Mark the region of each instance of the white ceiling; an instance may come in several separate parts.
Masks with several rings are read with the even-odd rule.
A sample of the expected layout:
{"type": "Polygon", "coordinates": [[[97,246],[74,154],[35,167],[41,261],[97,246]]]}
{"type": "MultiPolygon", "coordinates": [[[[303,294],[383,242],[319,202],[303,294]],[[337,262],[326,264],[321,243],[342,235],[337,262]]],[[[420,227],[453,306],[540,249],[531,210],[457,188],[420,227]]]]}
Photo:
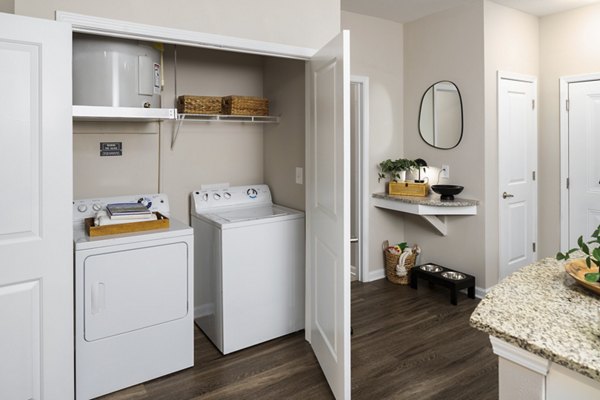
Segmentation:
{"type": "MultiPolygon", "coordinates": [[[[474,0],[341,0],[341,6],[342,10],[381,18],[391,20],[402,23],[412,21],[434,13],[446,10],[461,5],[469,3],[474,0]]],[[[600,0],[491,0],[497,3],[537,16],[544,16],[600,2],[600,0]]]]}

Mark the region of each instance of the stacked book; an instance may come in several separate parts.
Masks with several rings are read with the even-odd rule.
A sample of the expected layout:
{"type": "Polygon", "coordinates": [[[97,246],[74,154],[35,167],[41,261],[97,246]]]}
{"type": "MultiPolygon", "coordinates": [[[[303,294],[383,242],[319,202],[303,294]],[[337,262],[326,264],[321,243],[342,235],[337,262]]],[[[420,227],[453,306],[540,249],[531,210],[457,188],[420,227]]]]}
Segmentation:
{"type": "Polygon", "coordinates": [[[115,220],[145,219],[152,219],[153,215],[151,211],[145,207],[142,203],[114,203],[106,205],[107,212],[110,219],[115,220]]]}
{"type": "Polygon", "coordinates": [[[139,222],[143,222],[157,219],[157,216],[140,203],[115,203],[106,205],[106,211],[101,211],[96,215],[94,223],[95,226],[100,226],[139,222]]]}

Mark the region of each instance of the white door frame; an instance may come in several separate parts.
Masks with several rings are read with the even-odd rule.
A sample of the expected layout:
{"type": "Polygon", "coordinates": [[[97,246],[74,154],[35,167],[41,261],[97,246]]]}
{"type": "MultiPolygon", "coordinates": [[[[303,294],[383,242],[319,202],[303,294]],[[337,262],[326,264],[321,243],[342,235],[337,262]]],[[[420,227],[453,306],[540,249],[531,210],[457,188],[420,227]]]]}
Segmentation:
{"type": "Polygon", "coordinates": [[[368,267],[369,253],[369,192],[368,188],[369,176],[368,166],[369,154],[369,76],[351,75],[351,84],[358,84],[360,88],[359,93],[359,134],[359,158],[358,162],[359,168],[358,190],[359,194],[358,217],[359,225],[357,230],[358,242],[358,255],[360,264],[357,272],[359,281],[364,282],[369,280],[369,271],[368,267]]]}
{"type": "Polygon", "coordinates": [[[589,81],[600,80],[600,73],[587,74],[559,77],[559,98],[560,120],[560,179],[559,183],[560,191],[560,248],[566,250],[569,246],[569,194],[567,186],[567,182],[569,175],[569,120],[567,108],[567,101],[569,97],[569,84],[573,83],[589,81]]]}
{"type": "MultiPolygon", "coordinates": [[[[538,94],[537,77],[529,75],[500,70],[497,71],[497,86],[496,84],[497,97],[496,109],[497,114],[498,152],[498,228],[500,235],[501,214],[500,210],[504,200],[501,196],[500,177],[500,148],[499,144],[500,124],[500,83],[502,79],[533,83],[535,96],[534,98],[536,114],[538,109],[537,105],[538,94]]],[[[534,186],[531,204],[535,209],[533,210],[532,235],[534,243],[538,243],[538,174],[538,155],[537,151],[538,141],[538,117],[536,116],[534,123],[534,129],[536,133],[535,138],[535,166],[534,170],[536,174],[535,180],[532,182],[534,186]]],[[[502,264],[502,249],[498,248],[498,279],[500,279],[502,264]]],[[[534,258],[537,253],[537,248],[534,252],[534,258]]]]}

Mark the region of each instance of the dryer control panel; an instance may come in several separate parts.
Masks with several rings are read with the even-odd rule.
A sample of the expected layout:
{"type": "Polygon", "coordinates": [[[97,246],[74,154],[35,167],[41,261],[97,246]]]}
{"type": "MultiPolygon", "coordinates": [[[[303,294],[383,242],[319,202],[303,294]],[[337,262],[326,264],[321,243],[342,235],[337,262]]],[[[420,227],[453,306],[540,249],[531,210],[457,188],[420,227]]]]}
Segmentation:
{"type": "Polygon", "coordinates": [[[207,189],[203,189],[191,192],[193,212],[202,213],[210,212],[210,210],[217,209],[224,207],[239,206],[245,206],[255,204],[272,204],[272,198],[268,185],[260,184],[258,185],[224,187],[216,187],[207,189]]]}
{"type": "Polygon", "coordinates": [[[142,194],[140,195],[133,195],[104,198],[73,200],[73,220],[74,222],[95,216],[99,211],[107,210],[105,205],[115,203],[140,203],[146,206],[152,212],[159,212],[169,218],[169,204],[167,194],[142,194]]]}

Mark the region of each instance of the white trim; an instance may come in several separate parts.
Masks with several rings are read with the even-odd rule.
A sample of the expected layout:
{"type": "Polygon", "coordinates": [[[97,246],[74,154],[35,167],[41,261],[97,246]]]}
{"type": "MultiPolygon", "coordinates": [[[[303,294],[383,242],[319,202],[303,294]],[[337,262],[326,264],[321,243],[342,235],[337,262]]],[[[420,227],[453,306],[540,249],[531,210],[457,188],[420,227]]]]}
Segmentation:
{"type": "Polygon", "coordinates": [[[369,172],[368,164],[369,156],[369,123],[369,93],[370,89],[368,76],[358,76],[352,75],[350,84],[355,83],[359,84],[361,88],[359,101],[360,105],[360,121],[359,144],[360,148],[359,159],[359,186],[358,190],[360,198],[358,214],[359,224],[359,230],[358,234],[359,242],[359,254],[360,260],[358,274],[358,280],[365,282],[368,276],[369,250],[369,190],[368,192],[369,172]]]}
{"type": "Polygon", "coordinates": [[[386,277],[384,268],[380,268],[380,269],[373,271],[369,271],[366,282],[370,282],[378,280],[383,279],[386,277]]]}
{"type": "Polygon", "coordinates": [[[483,299],[487,293],[492,289],[490,288],[483,288],[476,286],[475,290],[475,294],[476,298],[481,299],[483,299]]]}
{"type": "Polygon", "coordinates": [[[147,41],[182,45],[194,47],[199,47],[245,53],[306,60],[317,52],[313,49],[282,44],[200,32],[169,28],[91,16],[61,11],[56,11],[55,20],[71,23],[74,32],[147,41]]]}
{"type": "Polygon", "coordinates": [[[569,195],[566,186],[566,181],[569,175],[569,150],[568,137],[569,125],[568,112],[566,109],[566,101],[569,97],[569,84],[580,82],[600,80],[600,73],[565,76],[559,78],[559,93],[560,129],[559,133],[560,137],[560,179],[559,183],[560,191],[560,248],[566,250],[569,246],[569,195]]]}
{"type": "Polygon", "coordinates": [[[195,319],[215,314],[215,309],[214,304],[204,304],[194,308],[194,319],[195,319]]]}
{"type": "Polygon", "coordinates": [[[489,338],[493,348],[493,352],[498,356],[513,362],[537,373],[546,377],[550,368],[551,361],[545,359],[516,346],[508,343],[496,337],[490,335],[489,338]]]}

